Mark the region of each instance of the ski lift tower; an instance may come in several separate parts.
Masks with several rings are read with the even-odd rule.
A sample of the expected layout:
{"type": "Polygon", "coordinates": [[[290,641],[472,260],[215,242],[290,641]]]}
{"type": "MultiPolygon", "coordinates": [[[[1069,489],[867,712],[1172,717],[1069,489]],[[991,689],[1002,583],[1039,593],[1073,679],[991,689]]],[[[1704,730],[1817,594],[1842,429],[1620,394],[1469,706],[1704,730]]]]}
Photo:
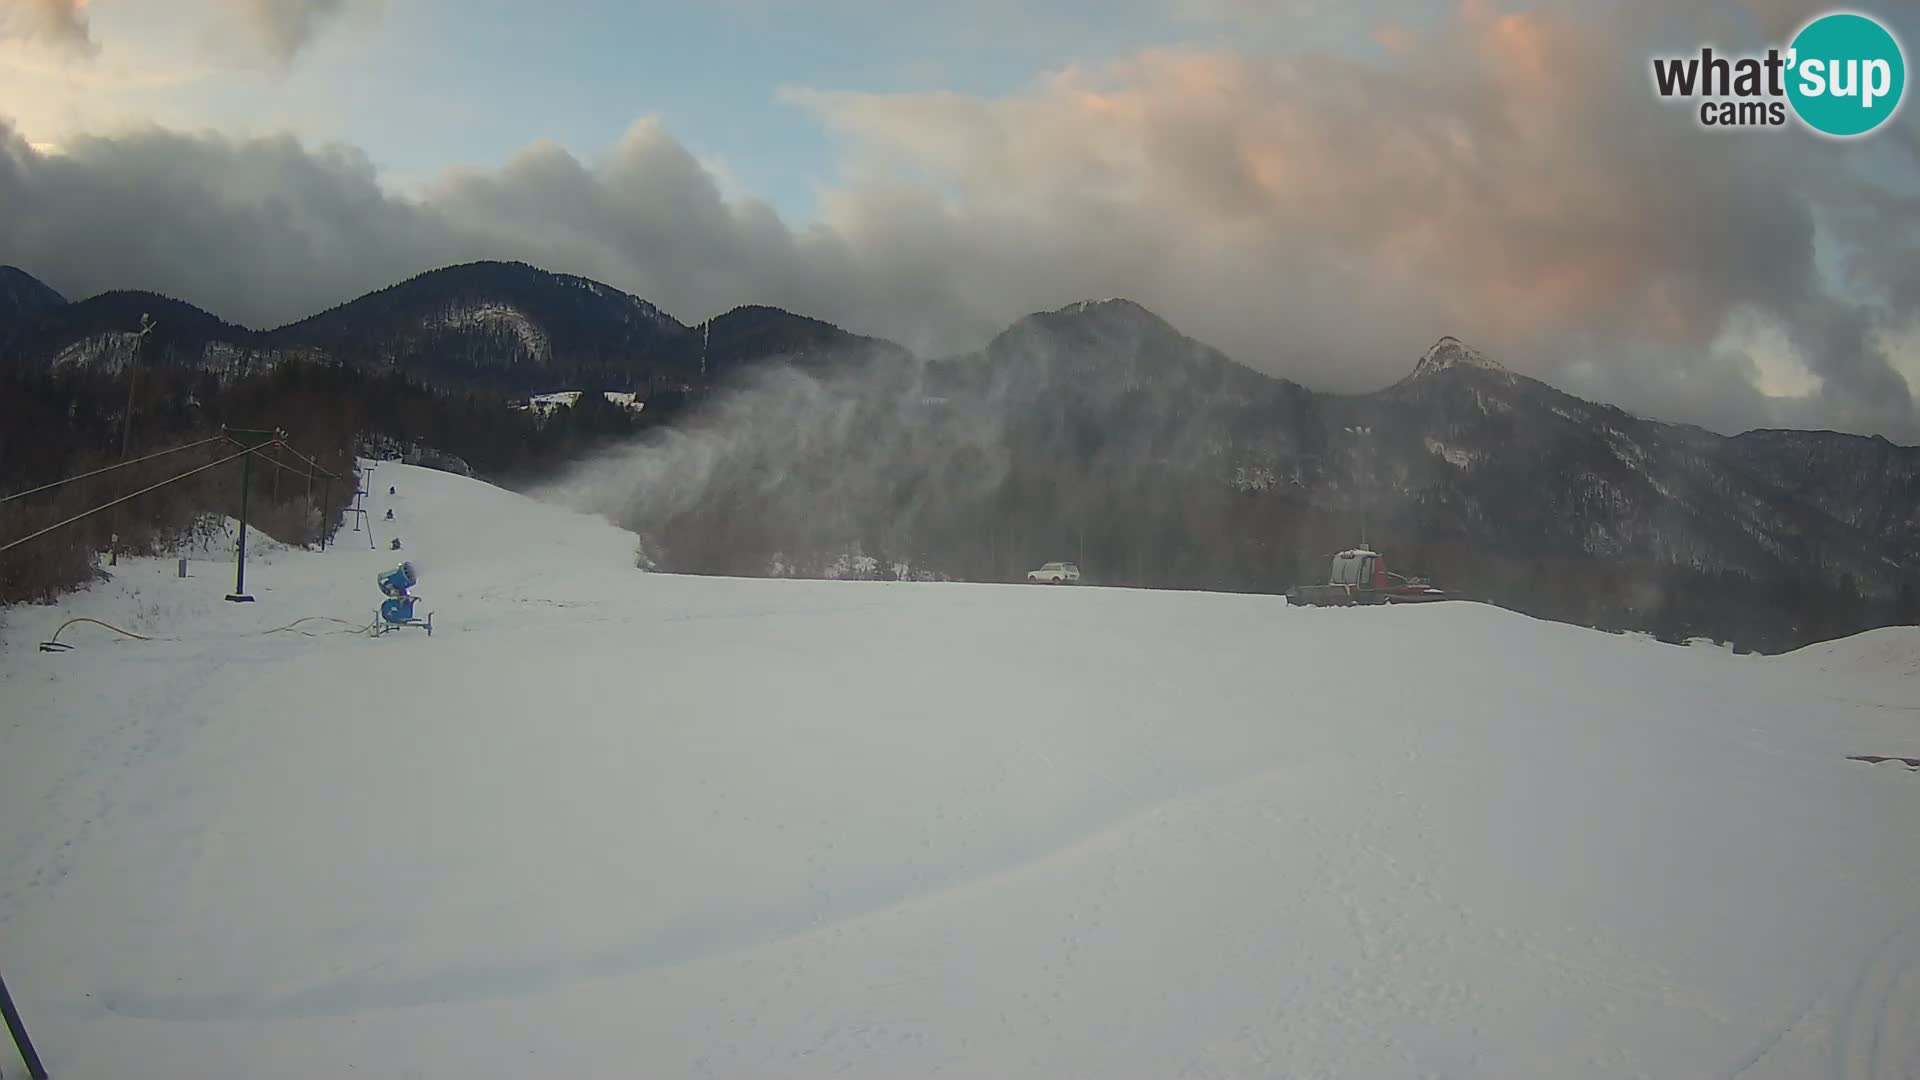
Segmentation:
{"type": "Polygon", "coordinates": [[[353,531],[366,533],[371,551],[376,547],[370,522],[367,517],[368,512],[363,502],[369,493],[364,486],[354,491],[354,502],[343,512],[353,519],[353,531]]]}

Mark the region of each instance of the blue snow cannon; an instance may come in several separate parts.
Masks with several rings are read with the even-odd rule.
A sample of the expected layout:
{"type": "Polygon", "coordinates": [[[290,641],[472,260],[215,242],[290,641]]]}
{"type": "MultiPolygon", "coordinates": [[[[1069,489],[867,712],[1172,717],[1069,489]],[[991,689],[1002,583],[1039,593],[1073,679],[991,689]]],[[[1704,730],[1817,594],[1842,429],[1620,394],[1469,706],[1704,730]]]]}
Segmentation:
{"type": "Polygon", "coordinates": [[[376,581],[383,595],[393,598],[403,598],[407,596],[407,590],[417,584],[417,574],[410,562],[402,562],[392,569],[385,571],[376,577],[376,581]]]}
{"type": "Polygon", "coordinates": [[[403,562],[377,576],[376,583],[386,598],[380,605],[379,614],[383,624],[381,631],[401,626],[422,626],[431,634],[431,617],[424,624],[415,618],[414,608],[418,598],[411,596],[408,590],[417,583],[417,573],[410,562],[403,562]]]}
{"type": "Polygon", "coordinates": [[[416,600],[411,597],[393,597],[383,601],[379,609],[382,617],[388,624],[404,624],[413,620],[416,600]]]}

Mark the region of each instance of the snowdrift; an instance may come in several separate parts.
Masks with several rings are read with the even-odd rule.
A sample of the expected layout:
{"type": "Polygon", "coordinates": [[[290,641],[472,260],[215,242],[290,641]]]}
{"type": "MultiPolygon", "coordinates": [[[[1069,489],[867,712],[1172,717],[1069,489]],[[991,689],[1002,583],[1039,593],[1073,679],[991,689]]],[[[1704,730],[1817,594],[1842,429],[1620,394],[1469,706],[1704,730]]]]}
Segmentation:
{"type": "Polygon", "coordinates": [[[222,604],[231,568],[139,560],[61,609],[9,610],[0,672],[0,964],[56,1077],[866,1076],[1889,1077],[1920,1074],[1920,776],[1847,761],[1856,753],[1920,755],[1920,714],[1889,699],[1910,634],[1885,632],[1782,658],[1737,657],[1543,623],[1480,605],[1292,610],[1276,597],[921,583],[704,580],[638,572],[630,533],[443,472],[383,463],[370,479],[372,536],[347,530],[327,552],[285,551],[247,573],[255,605],[222,604]],[[364,624],[378,601],[373,575],[403,557],[415,562],[434,638],[269,631],[308,615],[364,624]],[[40,654],[32,645],[75,612],[140,630],[145,643],[82,627],[74,653],[40,654]]]}
{"type": "Polygon", "coordinates": [[[1920,627],[1902,626],[1873,630],[1843,640],[1815,644],[1786,655],[1787,661],[1821,673],[1911,687],[1920,692],[1920,627]]]}

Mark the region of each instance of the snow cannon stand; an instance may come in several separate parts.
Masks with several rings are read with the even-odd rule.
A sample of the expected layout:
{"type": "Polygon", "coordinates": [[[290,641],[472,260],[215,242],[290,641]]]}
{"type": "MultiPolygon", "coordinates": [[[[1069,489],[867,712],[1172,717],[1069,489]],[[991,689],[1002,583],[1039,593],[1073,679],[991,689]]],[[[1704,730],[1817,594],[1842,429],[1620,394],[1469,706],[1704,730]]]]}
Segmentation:
{"type": "Polygon", "coordinates": [[[411,595],[409,591],[417,582],[417,575],[411,562],[402,562],[392,569],[380,573],[375,580],[385,598],[381,604],[372,630],[376,637],[400,628],[409,627],[424,629],[430,637],[432,630],[432,613],[428,612],[424,620],[415,616],[415,605],[419,598],[411,595]]]}

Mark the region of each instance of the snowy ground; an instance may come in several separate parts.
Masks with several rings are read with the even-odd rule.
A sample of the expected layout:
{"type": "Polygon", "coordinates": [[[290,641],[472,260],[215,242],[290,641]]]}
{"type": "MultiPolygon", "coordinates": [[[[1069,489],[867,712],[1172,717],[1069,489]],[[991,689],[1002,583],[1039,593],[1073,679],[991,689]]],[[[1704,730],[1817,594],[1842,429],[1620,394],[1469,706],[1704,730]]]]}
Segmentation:
{"type": "Polygon", "coordinates": [[[326,553],[271,550],[248,571],[255,605],[225,604],[230,565],[140,560],[62,609],[9,610],[0,660],[0,965],[56,1078],[631,1077],[1915,1077],[1920,1067],[1920,772],[1846,761],[1847,754],[1920,755],[1920,629],[1889,630],[1775,659],[1663,646],[1460,604],[1376,610],[1288,609],[1280,598],[1009,586],[692,579],[634,571],[632,537],[608,525],[445,474],[385,463],[372,476],[375,547],[350,530],[326,553]],[[365,623],[378,601],[372,576],[402,556],[415,560],[437,632],[367,640],[321,622],[261,635],[307,615],[365,623]],[[67,629],[73,653],[33,648],[72,613],[94,615],[161,640],[126,642],[88,624],[67,629]]]}

